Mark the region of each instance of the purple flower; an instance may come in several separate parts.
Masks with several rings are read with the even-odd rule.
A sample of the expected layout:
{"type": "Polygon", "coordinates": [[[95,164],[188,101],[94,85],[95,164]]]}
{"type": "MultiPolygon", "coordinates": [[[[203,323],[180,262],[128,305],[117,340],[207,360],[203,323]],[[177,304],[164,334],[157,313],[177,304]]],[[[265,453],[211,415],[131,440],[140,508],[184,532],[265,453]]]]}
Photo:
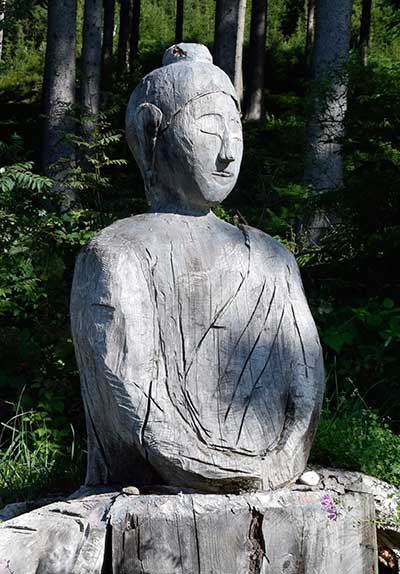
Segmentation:
{"type": "Polygon", "coordinates": [[[328,516],[329,521],[336,521],[338,515],[336,506],[331,496],[329,495],[324,495],[321,499],[321,504],[326,511],[328,516]]]}
{"type": "Polygon", "coordinates": [[[330,495],[327,494],[322,497],[321,502],[322,506],[326,509],[328,509],[333,503],[333,502],[330,495]]]}
{"type": "Polygon", "coordinates": [[[332,510],[331,512],[328,512],[328,519],[331,521],[336,521],[337,519],[337,515],[336,510],[332,510]]]}

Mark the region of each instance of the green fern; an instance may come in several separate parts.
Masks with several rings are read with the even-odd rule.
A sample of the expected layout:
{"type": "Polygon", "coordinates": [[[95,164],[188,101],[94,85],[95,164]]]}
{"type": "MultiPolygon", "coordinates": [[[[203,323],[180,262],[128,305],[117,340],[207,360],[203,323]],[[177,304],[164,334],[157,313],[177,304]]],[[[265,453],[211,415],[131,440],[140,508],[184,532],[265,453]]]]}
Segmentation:
{"type": "Polygon", "coordinates": [[[17,163],[0,168],[0,192],[7,195],[15,191],[16,188],[20,188],[40,193],[50,189],[54,182],[49,178],[32,172],[33,166],[33,162],[24,162],[22,163],[17,163]]]}

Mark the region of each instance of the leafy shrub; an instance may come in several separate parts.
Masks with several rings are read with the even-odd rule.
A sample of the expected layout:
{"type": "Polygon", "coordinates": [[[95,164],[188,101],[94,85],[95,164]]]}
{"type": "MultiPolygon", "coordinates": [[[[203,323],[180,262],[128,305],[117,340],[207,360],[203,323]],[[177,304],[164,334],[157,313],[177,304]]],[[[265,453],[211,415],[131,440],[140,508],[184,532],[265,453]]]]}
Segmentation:
{"type": "Polygon", "coordinates": [[[387,481],[400,488],[400,436],[396,435],[374,410],[369,408],[356,391],[349,395],[341,394],[336,403],[336,398],[326,401],[323,409],[320,423],[312,450],[311,460],[323,464],[355,470],[368,474],[387,481]]]}
{"type": "Polygon", "coordinates": [[[82,475],[81,450],[75,446],[74,427],[64,428],[57,426],[46,411],[33,410],[23,411],[21,405],[22,394],[20,399],[14,407],[14,415],[6,422],[1,423],[0,440],[0,495],[4,501],[19,499],[31,500],[47,493],[53,488],[68,490],[79,485],[82,475]]]}
{"type": "Polygon", "coordinates": [[[71,424],[76,431],[74,450],[81,453],[84,445],[84,424],[78,377],[69,325],[69,297],[75,259],[80,248],[85,245],[98,229],[112,222],[117,216],[115,212],[111,212],[106,198],[110,187],[108,170],[126,164],[117,158],[113,148],[119,142],[121,135],[112,131],[107,121],[100,117],[91,143],[77,136],[74,143],[85,152],[77,168],[64,183],[82,192],[82,206],[65,212],[63,205],[62,186],[54,186],[53,180],[35,173],[33,162],[15,162],[14,157],[24,157],[23,143],[15,134],[7,144],[0,142],[0,158],[4,164],[0,169],[0,382],[3,389],[3,399],[9,400],[0,404],[0,418],[4,421],[0,449],[1,456],[0,470],[3,474],[0,485],[8,496],[14,488],[16,496],[26,496],[66,477],[65,465],[72,466],[76,477],[77,466],[82,467],[82,454],[70,461],[67,454],[70,450],[71,424]],[[18,404],[17,412],[13,411],[12,401],[25,389],[18,404]],[[26,481],[22,481],[24,465],[26,481]]]}
{"type": "MultiPolygon", "coordinates": [[[[46,438],[47,452],[51,444],[57,444],[60,451],[73,423],[78,433],[77,443],[81,444],[83,431],[82,410],[78,379],[69,327],[68,313],[70,285],[75,257],[80,247],[85,244],[99,226],[99,215],[95,212],[85,209],[63,213],[56,209],[57,198],[53,193],[51,179],[34,174],[32,162],[3,165],[0,171],[0,359],[0,384],[3,390],[1,398],[13,402],[25,387],[18,413],[14,413],[8,402],[0,404],[0,416],[3,421],[13,418],[16,428],[14,432],[3,435],[2,453],[3,463],[11,467],[16,464],[20,470],[31,446],[39,467],[44,465],[47,470],[52,470],[55,458],[44,460],[42,446],[38,451],[35,440],[41,432],[46,438]],[[9,449],[4,445],[6,440],[11,440],[9,449]],[[17,442],[24,440],[19,447],[17,442]]],[[[10,146],[2,145],[3,157],[10,160],[10,146]]],[[[10,474],[5,484],[10,488],[10,474]]],[[[15,137],[14,148],[19,146],[15,137]]]]}

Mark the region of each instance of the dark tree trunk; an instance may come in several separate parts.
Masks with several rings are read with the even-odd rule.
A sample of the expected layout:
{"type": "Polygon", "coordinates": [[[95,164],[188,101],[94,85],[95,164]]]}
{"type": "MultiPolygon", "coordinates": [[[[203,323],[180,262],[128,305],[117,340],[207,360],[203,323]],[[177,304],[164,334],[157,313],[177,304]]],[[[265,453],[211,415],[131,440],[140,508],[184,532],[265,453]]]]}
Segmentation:
{"type": "Polygon", "coordinates": [[[302,16],[304,12],[304,0],[285,0],[284,7],[284,11],[280,19],[280,23],[279,27],[285,39],[292,37],[295,32],[298,25],[299,21],[302,16]]]}
{"type": "Polygon", "coordinates": [[[214,63],[225,71],[233,83],[239,98],[242,99],[243,89],[242,63],[243,43],[245,20],[246,0],[218,0],[217,4],[215,28],[214,55],[214,63]]]}
{"type": "Polygon", "coordinates": [[[134,66],[134,62],[138,54],[139,43],[140,35],[140,24],[141,4],[141,0],[133,0],[132,15],[131,31],[130,42],[130,70],[132,71],[134,66]]]}
{"type": "Polygon", "coordinates": [[[305,57],[306,66],[310,71],[312,62],[312,51],[314,38],[315,22],[315,0],[307,0],[307,9],[306,32],[305,57]]]}
{"type": "MultiPolygon", "coordinates": [[[[77,4],[76,0],[52,0],[48,5],[48,19],[46,57],[43,92],[43,104],[45,117],[42,150],[42,167],[44,172],[58,178],[64,177],[70,168],[74,166],[75,160],[74,146],[67,140],[66,136],[74,132],[75,123],[72,114],[72,109],[75,103],[75,86],[76,66],[75,61],[76,39],[76,24],[77,4]],[[62,160],[64,164],[52,167],[52,165],[62,160]]],[[[73,199],[72,192],[69,198],[73,199]]]]}
{"type": "Polygon", "coordinates": [[[130,34],[131,28],[132,6],[132,0],[120,0],[120,20],[119,31],[118,54],[118,70],[121,75],[127,72],[129,67],[130,34]]]}
{"type": "Polygon", "coordinates": [[[100,95],[101,48],[102,26],[102,0],[85,0],[84,13],[83,35],[82,58],[82,72],[81,101],[82,113],[84,118],[82,124],[84,133],[87,138],[91,139],[92,132],[95,127],[96,121],[95,116],[99,113],[100,95]]]}
{"type": "Polygon", "coordinates": [[[176,18],[175,39],[175,43],[179,43],[183,41],[183,33],[184,11],[184,0],[176,0],[176,18]]]}
{"type": "Polygon", "coordinates": [[[266,28],[267,14],[267,0],[253,0],[252,4],[251,21],[250,37],[248,61],[248,67],[246,92],[246,115],[247,119],[260,121],[264,119],[264,81],[265,59],[266,28]]]}
{"type": "Polygon", "coordinates": [[[215,10],[214,31],[214,44],[213,48],[214,58],[214,64],[215,62],[215,52],[216,44],[218,43],[217,38],[220,27],[220,23],[222,18],[222,9],[223,5],[221,1],[222,0],[215,0],[215,10]]]}
{"type": "Polygon", "coordinates": [[[102,70],[101,75],[102,87],[105,91],[109,88],[111,81],[112,60],[113,54],[114,17],[115,15],[115,0],[103,0],[104,12],[103,34],[102,55],[102,70]]]}
{"type": "Polygon", "coordinates": [[[360,35],[359,40],[360,52],[363,65],[367,67],[368,63],[369,41],[370,37],[371,11],[372,0],[362,0],[362,11],[361,16],[360,35]]]}

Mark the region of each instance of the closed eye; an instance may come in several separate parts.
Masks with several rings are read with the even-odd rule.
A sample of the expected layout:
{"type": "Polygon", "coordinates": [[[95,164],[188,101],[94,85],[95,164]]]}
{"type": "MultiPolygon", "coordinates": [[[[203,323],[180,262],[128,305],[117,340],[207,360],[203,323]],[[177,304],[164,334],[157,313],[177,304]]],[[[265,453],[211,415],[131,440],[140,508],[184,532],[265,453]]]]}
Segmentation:
{"type": "Polygon", "coordinates": [[[222,140],[223,139],[222,135],[214,131],[210,131],[202,129],[200,129],[201,134],[202,133],[205,133],[211,135],[213,135],[217,137],[222,140]]]}
{"type": "Polygon", "coordinates": [[[221,138],[224,130],[224,125],[222,117],[218,114],[206,114],[196,119],[196,124],[200,131],[207,134],[214,135],[221,138]]]}

